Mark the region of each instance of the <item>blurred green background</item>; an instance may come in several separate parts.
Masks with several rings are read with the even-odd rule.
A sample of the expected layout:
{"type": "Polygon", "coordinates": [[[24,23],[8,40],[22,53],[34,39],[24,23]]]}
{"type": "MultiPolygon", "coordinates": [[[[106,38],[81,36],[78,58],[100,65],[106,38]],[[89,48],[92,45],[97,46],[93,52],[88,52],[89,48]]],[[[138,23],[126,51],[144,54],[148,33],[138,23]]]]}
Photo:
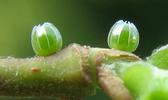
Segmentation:
{"type": "MultiPolygon", "coordinates": [[[[96,47],[108,47],[106,41],[109,29],[116,21],[120,19],[132,21],[136,25],[139,30],[141,39],[140,40],[140,44],[137,51],[135,53],[141,57],[149,56],[153,49],[159,47],[168,43],[168,12],[167,14],[168,6],[168,2],[161,0],[115,0],[0,0],[0,46],[1,44],[0,55],[3,56],[26,57],[34,56],[31,45],[30,39],[31,31],[34,25],[42,24],[44,22],[50,22],[56,25],[60,31],[63,37],[64,47],[71,43],[75,43],[84,44],[96,47]]],[[[87,100],[106,100],[110,99],[102,92],[98,91],[97,95],[92,97],[88,97],[87,100]]]]}

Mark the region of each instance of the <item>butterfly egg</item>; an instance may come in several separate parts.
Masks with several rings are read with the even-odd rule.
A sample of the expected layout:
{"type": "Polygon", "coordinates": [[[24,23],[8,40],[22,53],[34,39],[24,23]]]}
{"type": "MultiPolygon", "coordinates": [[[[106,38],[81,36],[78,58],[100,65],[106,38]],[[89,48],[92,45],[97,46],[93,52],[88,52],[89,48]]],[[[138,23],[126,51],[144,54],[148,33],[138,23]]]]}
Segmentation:
{"type": "Polygon", "coordinates": [[[36,55],[41,56],[47,56],[57,52],[62,48],[62,37],[58,29],[52,24],[47,22],[48,23],[44,23],[43,25],[34,26],[33,31],[32,29],[31,40],[32,47],[36,55]]]}
{"type": "Polygon", "coordinates": [[[107,42],[108,42],[108,46],[111,48],[113,48],[125,51],[131,52],[135,51],[138,46],[139,42],[139,33],[136,27],[133,23],[131,23],[128,21],[127,21],[120,20],[116,22],[111,28],[109,32],[107,42]]]}

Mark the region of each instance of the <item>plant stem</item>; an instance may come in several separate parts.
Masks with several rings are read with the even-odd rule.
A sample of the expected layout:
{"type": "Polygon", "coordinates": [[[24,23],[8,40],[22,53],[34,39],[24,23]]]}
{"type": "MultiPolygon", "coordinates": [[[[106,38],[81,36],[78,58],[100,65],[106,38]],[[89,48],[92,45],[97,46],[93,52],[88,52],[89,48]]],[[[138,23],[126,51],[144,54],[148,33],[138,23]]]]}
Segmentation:
{"type": "Polygon", "coordinates": [[[77,45],[71,45],[57,54],[52,55],[47,57],[37,57],[31,58],[19,59],[8,57],[9,58],[0,59],[0,95],[8,96],[61,96],[59,95],[64,96],[64,95],[69,96],[77,96],[82,97],[95,94],[95,88],[92,87],[85,79],[84,74],[83,76],[82,63],[83,63],[82,56],[82,50],[87,51],[88,50],[77,45]]]}
{"type": "Polygon", "coordinates": [[[92,75],[93,84],[97,85],[102,88],[107,95],[111,97],[112,100],[132,100],[132,97],[128,90],[124,85],[124,83],[117,74],[114,68],[116,67],[112,65],[117,62],[131,62],[139,60],[141,60],[140,58],[130,53],[117,50],[113,49],[94,48],[92,48],[90,49],[90,54],[89,58],[90,66],[91,67],[90,70],[92,74],[91,77],[92,75]]]}
{"type": "Polygon", "coordinates": [[[78,98],[82,98],[88,96],[94,95],[96,91],[96,87],[100,86],[102,88],[106,87],[105,91],[110,88],[111,88],[110,84],[102,86],[102,81],[106,81],[106,78],[102,78],[100,83],[97,68],[105,64],[111,63],[117,61],[123,60],[128,61],[132,61],[139,60],[139,58],[132,54],[112,49],[93,48],[84,46],[76,45],[78,44],[73,44],[62,50],[58,53],[50,56],[44,57],[40,57],[26,58],[20,59],[8,57],[9,58],[0,58],[0,95],[7,96],[56,96],[60,97],[64,100],[64,96],[67,100],[67,97],[71,98],[73,97],[78,98]]]}

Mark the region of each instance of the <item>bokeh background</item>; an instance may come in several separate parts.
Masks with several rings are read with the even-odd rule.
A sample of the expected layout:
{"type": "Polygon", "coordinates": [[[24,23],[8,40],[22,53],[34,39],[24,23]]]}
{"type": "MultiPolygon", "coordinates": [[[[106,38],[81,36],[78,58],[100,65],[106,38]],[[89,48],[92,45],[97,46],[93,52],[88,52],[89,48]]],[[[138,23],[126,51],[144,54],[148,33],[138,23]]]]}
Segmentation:
{"type": "MultiPolygon", "coordinates": [[[[151,54],[152,50],[168,43],[168,2],[161,0],[100,0],[0,0],[0,55],[3,56],[25,57],[29,57],[34,56],[30,41],[31,31],[34,25],[42,24],[44,22],[50,22],[55,24],[60,31],[62,35],[63,39],[63,45],[64,47],[71,43],[78,43],[84,45],[88,45],[96,47],[103,47],[108,48],[106,41],[109,30],[112,25],[119,19],[128,20],[132,22],[136,25],[139,30],[140,36],[140,45],[135,53],[143,58],[151,54]]],[[[102,92],[99,89],[97,95],[92,97],[88,97],[87,100],[109,100],[109,98],[102,92]]],[[[13,100],[11,97],[7,99],[13,100]]]]}

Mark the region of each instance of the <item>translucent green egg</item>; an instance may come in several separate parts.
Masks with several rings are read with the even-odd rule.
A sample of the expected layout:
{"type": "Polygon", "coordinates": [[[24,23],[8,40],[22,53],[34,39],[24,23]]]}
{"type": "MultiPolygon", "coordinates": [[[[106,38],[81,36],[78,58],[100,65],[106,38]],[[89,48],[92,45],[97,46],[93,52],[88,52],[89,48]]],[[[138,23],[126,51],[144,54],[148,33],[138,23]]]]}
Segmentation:
{"type": "Polygon", "coordinates": [[[108,46],[111,48],[113,48],[125,51],[131,52],[135,51],[138,46],[139,42],[139,33],[135,25],[132,23],[125,21],[125,22],[122,20],[117,21],[115,24],[114,24],[110,30],[108,37],[107,43],[108,41],[108,46]]]}
{"type": "Polygon", "coordinates": [[[36,55],[41,56],[45,56],[50,55],[54,53],[59,51],[62,47],[62,37],[58,29],[52,24],[47,22],[48,23],[45,23],[42,25],[35,26],[32,31],[31,37],[31,41],[33,49],[36,55]]]}

